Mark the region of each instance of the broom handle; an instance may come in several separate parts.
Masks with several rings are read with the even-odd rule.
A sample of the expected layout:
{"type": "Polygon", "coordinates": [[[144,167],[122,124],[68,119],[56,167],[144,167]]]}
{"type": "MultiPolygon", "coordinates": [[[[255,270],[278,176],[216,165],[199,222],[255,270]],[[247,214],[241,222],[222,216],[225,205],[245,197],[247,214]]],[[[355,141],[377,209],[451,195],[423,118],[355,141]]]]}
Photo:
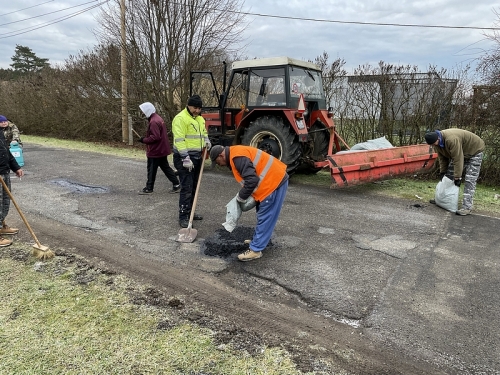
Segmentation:
{"type": "Polygon", "coordinates": [[[132,131],[137,135],[137,137],[141,138],[141,137],[132,127],[132,131]]]}
{"type": "Polygon", "coordinates": [[[5,191],[6,191],[17,210],[21,217],[24,223],[30,232],[33,238],[38,246],[41,247],[41,245],[32,229],[28,223],[24,215],[20,209],[4,180],[1,176],[0,180],[2,184],[5,191]]]}

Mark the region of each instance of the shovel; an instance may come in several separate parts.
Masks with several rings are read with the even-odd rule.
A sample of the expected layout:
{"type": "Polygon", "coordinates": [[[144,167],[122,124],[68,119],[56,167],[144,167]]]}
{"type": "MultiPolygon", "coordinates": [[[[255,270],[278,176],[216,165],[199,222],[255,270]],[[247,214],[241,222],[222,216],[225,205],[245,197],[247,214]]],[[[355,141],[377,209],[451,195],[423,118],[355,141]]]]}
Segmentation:
{"type": "Polygon", "coordinates": [[[193,220],[195,212],[195,208],[197,203],[198,194],[201,183],[202,176],[205,162],[206,154],[206,147],[203,155],[201,167],[197,186],[195,191],[195,195],[192,206],[188,226],[187,228],[182,228],[178,233],[176,240],[178,242],[188,243],[192,243],[196,238],[197,234],[197,230],[192,227],[193,220]]]}

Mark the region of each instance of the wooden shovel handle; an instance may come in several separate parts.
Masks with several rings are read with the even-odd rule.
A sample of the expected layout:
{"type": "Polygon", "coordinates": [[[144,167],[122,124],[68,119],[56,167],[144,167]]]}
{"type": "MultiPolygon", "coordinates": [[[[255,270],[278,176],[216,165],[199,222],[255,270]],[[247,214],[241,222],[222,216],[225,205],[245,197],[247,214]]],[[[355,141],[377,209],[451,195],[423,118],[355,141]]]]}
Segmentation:
{"type": "Polygon", "coordinates": [[[195,195],[191,209],[191,212],[189,220],[189,227],[191,227],[194,218],[195,210],[197,202],[199,189],[200,188],[203,171],[207,152],[206,147],[204,150],[200,172],[198,179],[198,183],[195,191],[195,195]]]}

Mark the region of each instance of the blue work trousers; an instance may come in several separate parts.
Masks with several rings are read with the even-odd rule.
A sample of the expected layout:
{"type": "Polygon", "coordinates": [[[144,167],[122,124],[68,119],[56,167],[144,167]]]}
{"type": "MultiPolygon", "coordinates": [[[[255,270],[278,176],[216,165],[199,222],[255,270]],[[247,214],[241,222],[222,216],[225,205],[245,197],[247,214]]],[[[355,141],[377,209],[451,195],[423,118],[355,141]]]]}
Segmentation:
{"type": "Polygon", "coordinates": [[[282,185],[263,200],[257,207],[257,223],[251,243],[250,243],[249,248],[254,251],[261,251],[265,249],[271,238],[275,226],[279,217],[282,206],[286,196],[288,185],[288,179],[282,185]]]}

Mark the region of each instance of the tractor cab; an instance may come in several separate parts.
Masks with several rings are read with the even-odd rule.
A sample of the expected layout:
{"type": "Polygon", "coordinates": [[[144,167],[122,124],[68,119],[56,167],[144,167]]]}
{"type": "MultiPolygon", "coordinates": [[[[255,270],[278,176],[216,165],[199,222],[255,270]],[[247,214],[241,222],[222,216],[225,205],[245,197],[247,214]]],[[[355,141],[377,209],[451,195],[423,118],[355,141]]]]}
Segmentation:
{"type": "Polygon", "coordinates": [[[288,171],[292,172],[301,164],[307,163],[314,172],[322,168],[313,165],[318,161],[324,161],[333,144],[334,134],[334,125],[331,111],[328,110],[324,92],[321,71],[315,64],[286,57],[277,57],[233,62],[227,85],[225,81],[226,71],[223,76],[222,91],[219,96],[216,81],[210,72],[191,72],[191,92],[201,96],[204,103],[203,115],[206,121],[207,130],[213,144],[242,144],[256,147],[270,153],[288,165],[288,171]]]}
{"type": "Polygon", "coordinates": [[[248,108],[265,107],[278,107],[292,109],[297,108],[301,93],[306,102],[314,103],[314,107],[325,108],[326,102],[323,89],[321,72],[314,64],[288,58],[270,58],[265,59],[241,61],[233,63],[231,76],[228,87],[227,100],[227,107],[239,108],[242,104],[248,108]]]}

